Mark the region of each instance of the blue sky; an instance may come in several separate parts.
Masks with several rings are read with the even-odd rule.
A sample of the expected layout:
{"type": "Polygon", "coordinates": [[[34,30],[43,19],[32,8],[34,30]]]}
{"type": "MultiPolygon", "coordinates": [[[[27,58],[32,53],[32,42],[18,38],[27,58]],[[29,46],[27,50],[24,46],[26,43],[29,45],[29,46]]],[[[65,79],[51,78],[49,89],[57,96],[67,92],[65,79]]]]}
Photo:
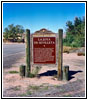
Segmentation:
{"type": "Polygon", "coordinates": [[[68,20],[73,21],[74,21],[74,19],[77,15],[77,17],[81,17],[81,19],[84,15],[85,17],[85,3],[3,3],[3,29],[9,25],[12,24],[16,25],[18,24],[23,26],[25,30],[26,28],[27,30],[27,28],[31,30],[31,33],[35,32],[36,30],[40,30],[41,28],[45,28],[57,33],[59,28],[62,28],[64,31],[65,33],[66,23],[68,20]]]}

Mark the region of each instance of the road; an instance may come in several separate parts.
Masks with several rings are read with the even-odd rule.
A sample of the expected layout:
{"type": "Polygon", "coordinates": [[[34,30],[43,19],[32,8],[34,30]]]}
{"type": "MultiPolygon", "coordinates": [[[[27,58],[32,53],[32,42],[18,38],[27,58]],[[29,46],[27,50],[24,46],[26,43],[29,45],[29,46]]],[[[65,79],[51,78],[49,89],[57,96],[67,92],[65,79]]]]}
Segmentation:
{"type": "Polygon", "coordinates": [[[25,44],[3,44],[3,67],[6,68],[11,67],[14,63],[15,65],[15,62],[23,56],[25,56],[25,44]]]}

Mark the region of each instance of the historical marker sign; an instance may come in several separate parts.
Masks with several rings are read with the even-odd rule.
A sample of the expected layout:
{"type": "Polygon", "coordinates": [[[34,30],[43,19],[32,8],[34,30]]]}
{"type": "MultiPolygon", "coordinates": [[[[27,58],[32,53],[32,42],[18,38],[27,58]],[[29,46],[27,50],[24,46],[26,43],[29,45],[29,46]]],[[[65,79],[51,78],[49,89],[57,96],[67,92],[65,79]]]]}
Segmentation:
{"type": "Polygon", "coordinates": [[[55,64],[56,62],[56,38],[54,37],[33,37],[33,60],[35,64],[55,64]]]}
{"type": "MultiPolygon", "coordinates": [[[[31,43],[31,46],[30,45],[30,30],[27,29],[26,32],[26,69],[25,74],[26,72],[26,77],[29,77],[31,72],[31,69],[30,58],[34,58],[32,59],[35,65],[38,64],[55,64],[56,62],[56,36],[58,36],[54,33],[50,31],[43,28],[43,29],[40,30],[35,32],[35,33],[31,35],[32,37],[31,39],[33,39],[33,43],[31,43]],[[30,48],[31,47],[32,47],[31,50],[31,55],[30,52],[30,48]],[[33,52],[32,50],[33,48],[33,52]]],[[[63,80],[62,79],[64,76],[65,74],[65,78],[68,79],[68,74],[69,68],[67,65],[65,69],[68,70],[64,72],[62,76],[62,74],[63,58],[62,60],[63,54],[63,40],[62,42],[63,38],[63,30],[61,29],[59,29],[58,34],[59,32],[58,37],[59,35],[58,40],[58,45],[59,47],[58,52],[57,56],[58,54],[58,70],[57,75],[59,80],[63,80]]]]}

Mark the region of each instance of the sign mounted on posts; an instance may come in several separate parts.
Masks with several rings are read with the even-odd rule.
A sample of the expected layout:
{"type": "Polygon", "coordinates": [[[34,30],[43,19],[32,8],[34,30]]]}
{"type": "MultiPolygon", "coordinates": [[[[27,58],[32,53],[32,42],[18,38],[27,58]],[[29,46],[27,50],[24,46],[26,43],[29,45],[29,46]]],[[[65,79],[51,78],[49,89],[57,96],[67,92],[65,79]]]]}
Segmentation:
{"type": "MultiPolygon", "coordinates": [[[[58,70],[57,74],[58,80],[62,80],[63,77],[64,79],[64,74],[67,81],[68,80],[68,76],[69,66],[66,66],[65,68],[65,72],[63,68],[63,76],[62,73],[62,69],[63,63],[62,65],[63,60],[62,56],[63,58],[63,30],[61,29],[58,30],[58,34],[59,32],[58,36],[54,33],[45,29],[41,29],[40,31],[36,31],[35,33],[31,35],[32,36],[31,40],[33,40],[30,46],[30,31],[31,30],[26,29],[26,67],[25,74],[26,72],[25,76],[28,77],[30,76],[31,70],[31,64],[35,63],[33,64],[37,65],[35,64],[55,64],[55,66],[57,62],[56,61],[57,56],[58,58],[58,70]],[[56,43],[56,37],[58,37],[58,41],[57,42],[59,43],[56,43]],[[58,51],[57,54],[58,53],[56,57],[56,52],[57,51],[58,51]],[[56,44],[58,49],[56,50],[56,46],[56,44]],[[34,62],[30,64],[30,61],[34,62]],[[30,47],[31,49],[31,54],[30,51],[30,47]],[[32,58],[34,59],[29,59],[32,58]],[[33,52],[32,50],[33,48],[33,52]]],[[[24,68],[24,67],[25,66],[21,67],[24,68]]]]}
{"type": "Polygon", "coordinates": [[[56,38],[54,32],[52,35],[51,31],[47,31],[46,29],[41,29],[41,30],[34,34],[33,37],[33,60],[34,64],[55,64],[56,62],[56,38]]]}

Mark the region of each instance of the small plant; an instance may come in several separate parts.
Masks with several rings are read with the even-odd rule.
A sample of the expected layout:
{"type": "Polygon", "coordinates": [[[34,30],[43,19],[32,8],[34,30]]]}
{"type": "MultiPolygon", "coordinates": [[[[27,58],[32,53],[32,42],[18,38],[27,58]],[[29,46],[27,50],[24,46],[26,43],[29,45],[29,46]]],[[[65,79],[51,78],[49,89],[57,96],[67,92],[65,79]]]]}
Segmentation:
{"type": "Polygon", "coordinates": [[[32,78],[34,78],[36,76],[32,73],[30,73],[29,77],[32,78]]]}
{"type": "Polygon", "coordinates": [[[55,88],[59,88],[61,86],[57,85],[54,85],[55,88]]]}
{"type": "Polygon", "coordinates": [[[12,89],[15,91],[16,91],[20,90],[20,86],[16,86],[12,89]]]}
{"type": "Polygon", "coordinates": [[[19,73],[18,71],[9,71],[10,74],[14,74],[19,73]]]}
{"type": "Polygon", "coordinates": [[[63,97],[73,97],[69,94],[67,95],[63,95],[63,97]]]}
{"type": "Polygon", "coordinates": [[[24,93],[25,94],[22,94],[18,95],[23,97],[28,95],[24,93]]]}
{"type": "Polygon", "coordinates": [[[65,90],[63,89],[61,89],[60,92],[65,92],[65,90]]]}
{"type": "Polygon", "coordinates": [[[42,67],[38,67],[38,66],[31,72],[33,73],[30,73],[29,77],[32,78],[37,76],[41,68],[42,67]]]}
{"type": "Polygon", "coordinates": [[[37,90],[41,87],[39,86],[31,86],[33,85],[29,86],[29,89],[36,90],[37,90]]]}
{"type": "Polygon", "coordinates": [[[48,88],[50,87],[46,86],[42,89],[47,90],[48,90],[48,88]]]}
{"type": "Polygon", "coordinates": [[[27,90],[27,95],[31,95],[33,93],[31,91],[27,90]]]}
{"type": "Polygon", "coordinates": [[[33,93],[29,90],[27,90],[26,93],[25,93],[18,95],[23,97],[25,96],[30,95],[33,93]]]}
{"type": "Polygon", "coordinates": [[[42,67],[38,67],[38,66],[31,72],[36,76],[37,76],[41,68],[42,67]]]}

